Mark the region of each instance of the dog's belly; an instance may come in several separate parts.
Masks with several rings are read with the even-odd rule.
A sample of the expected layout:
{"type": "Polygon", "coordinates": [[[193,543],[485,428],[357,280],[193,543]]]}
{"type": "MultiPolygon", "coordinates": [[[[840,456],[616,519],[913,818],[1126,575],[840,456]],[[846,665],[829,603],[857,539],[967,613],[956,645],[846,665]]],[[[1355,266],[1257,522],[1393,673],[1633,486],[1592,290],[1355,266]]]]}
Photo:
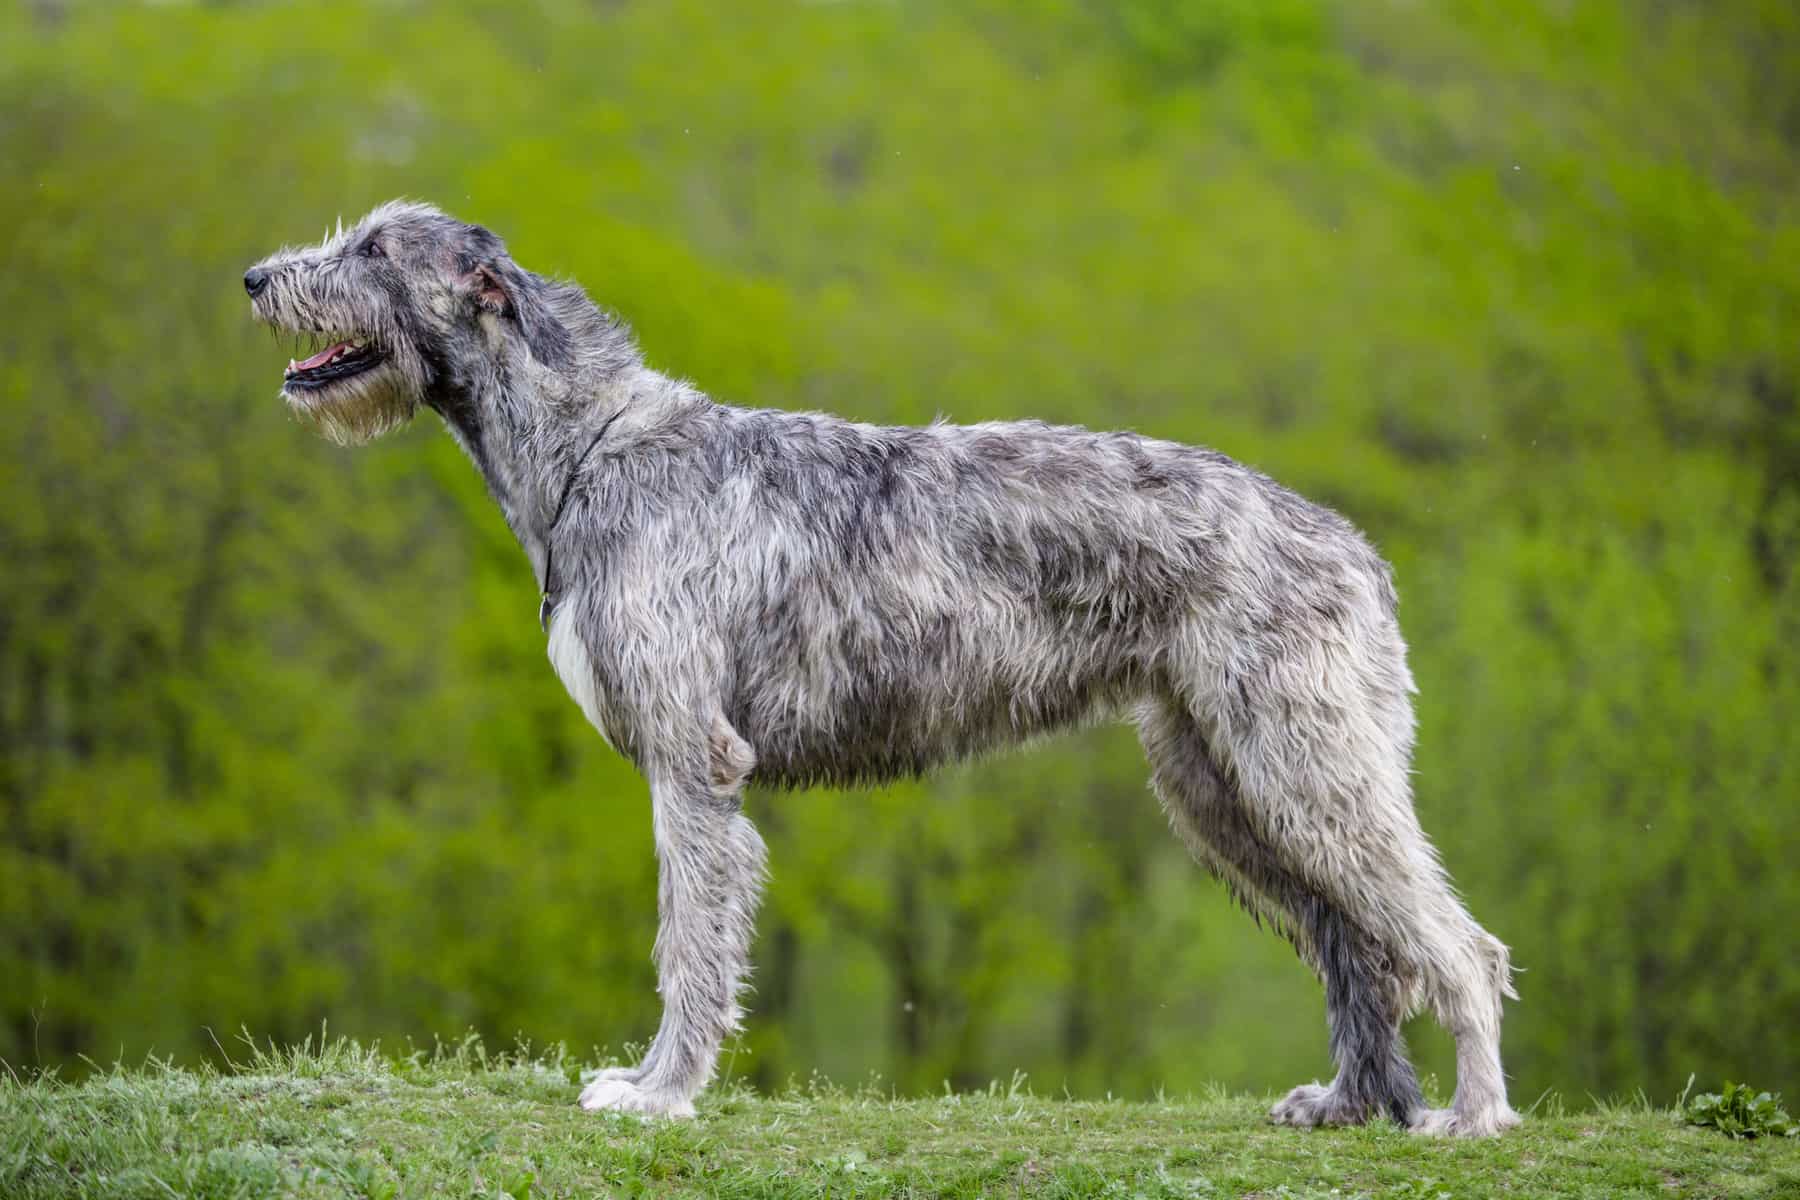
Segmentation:
{"type": "Polygon", "coordinates": [[[1003,669],[950,678],[925,671],[923,679],[898,677],[887,671],[835,676],[829,685],[806,691],[750,688],[727,706],[729,719],[756,753],[755,783],[784,787],[867,784],[917,776],[935,768],[1113,713],[1131,681],[1075,672],[1051,679],[1023,679],[1003,669]]]}

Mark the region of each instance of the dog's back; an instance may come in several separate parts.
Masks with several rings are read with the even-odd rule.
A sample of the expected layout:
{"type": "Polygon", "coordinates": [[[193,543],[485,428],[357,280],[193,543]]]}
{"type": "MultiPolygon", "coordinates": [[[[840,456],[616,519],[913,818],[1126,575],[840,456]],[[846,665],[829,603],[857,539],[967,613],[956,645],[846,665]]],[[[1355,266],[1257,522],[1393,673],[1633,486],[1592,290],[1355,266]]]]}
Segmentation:
{"type": "Polygon", "coordinates": [[[642,591],[645,573],[671,577],[664,603],[699,605],[683,622],[713,626],[725,659],[720,701],[730,721],[758,751],[758,780],[787,784],[891,778],[1135,704],[1157,694],[1213,693],[1258,674],[1267,661],[1360,628],[1394,629],[1387,569],[1346,521],[1217,452],[1138,436],[1027,422],[915,427],[872,427],[821,414],[739,409],[701,402],[652,438],[620,441],[590,469],[631,471],[631,494],[608,507],[608,552],[645,564],[630,585],[642,591]]]}

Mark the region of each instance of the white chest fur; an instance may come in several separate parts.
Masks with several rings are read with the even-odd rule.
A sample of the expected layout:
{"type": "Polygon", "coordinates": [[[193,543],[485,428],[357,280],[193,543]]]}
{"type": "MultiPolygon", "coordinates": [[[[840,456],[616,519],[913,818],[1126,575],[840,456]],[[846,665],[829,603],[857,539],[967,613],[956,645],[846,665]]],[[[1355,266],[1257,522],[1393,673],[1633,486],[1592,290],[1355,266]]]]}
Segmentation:
{"type": "Polygon", "coordinates": [[[554,669],[570,695],[610,747],[612,743],[604,726],[598,696],[598,683],[590,656],[577,631],[568,607],[564,605],[553,614],[549,623],[547,652],[554,669]]]}

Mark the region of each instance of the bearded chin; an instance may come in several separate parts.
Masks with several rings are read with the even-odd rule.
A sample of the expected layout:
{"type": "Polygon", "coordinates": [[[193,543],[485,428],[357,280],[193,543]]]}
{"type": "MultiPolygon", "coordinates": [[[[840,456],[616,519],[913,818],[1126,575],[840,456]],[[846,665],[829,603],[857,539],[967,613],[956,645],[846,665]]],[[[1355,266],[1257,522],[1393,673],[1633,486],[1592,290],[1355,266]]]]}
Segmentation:
{"type": "Polygon", "coordinates": [[[364,380],[359,378],[345,381],[333,387],[326,395],[288,395],[289,407],[300,420],[334,443],[345,446],[364,445],[407,424],[416,413],[416,402],[402,393],[390,378],[364,380]]]}

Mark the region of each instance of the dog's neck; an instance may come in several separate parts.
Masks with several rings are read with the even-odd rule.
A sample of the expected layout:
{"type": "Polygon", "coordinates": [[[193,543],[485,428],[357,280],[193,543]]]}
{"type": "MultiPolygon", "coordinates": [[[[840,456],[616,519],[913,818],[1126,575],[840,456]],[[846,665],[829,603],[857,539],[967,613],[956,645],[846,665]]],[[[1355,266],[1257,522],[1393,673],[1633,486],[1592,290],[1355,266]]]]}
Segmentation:
{"type": "Polygon", "coordinates": [[[681,414],[706,402],[703,396],[632,359],[572,373],[551,370],[533,361],[521,346],[461,371],[449,363],[433,364],[440,372],[429,403],[476,466],[519,544],[525,551],[541,588],[548,585],[552,540],[579,479],[601,468],[609,444],[640,440],[645,433],[679,419],[681,414]]]}
{"type": "Polygon", "coordinates": [[[480,318],[486,345],[464,347],[465,358],[440,357],[428,364],[433,377],[429,400],[478,469],[513,532],[542,578],[547,535],[594,434],[628,407],[641,408],[637,394],[655,395],[659,389],[643,389],[639,376],[650,375],[626,327],[573,284],[560,283],[515,267],[507,272],[509,308],[480,318]]]}
{"type": "Polygon", "coordinates": [[[563,406],[545,403],[543,396],[517,384],[504,369],[482,381],[454,380],[434,390],[431,406],[443,417],[446,427],[477,468],[517,540],[541,574],[546,536],[569,478],[587,442],[618,406],[593,405],[586,415],[566,411],[563,406]]]}

